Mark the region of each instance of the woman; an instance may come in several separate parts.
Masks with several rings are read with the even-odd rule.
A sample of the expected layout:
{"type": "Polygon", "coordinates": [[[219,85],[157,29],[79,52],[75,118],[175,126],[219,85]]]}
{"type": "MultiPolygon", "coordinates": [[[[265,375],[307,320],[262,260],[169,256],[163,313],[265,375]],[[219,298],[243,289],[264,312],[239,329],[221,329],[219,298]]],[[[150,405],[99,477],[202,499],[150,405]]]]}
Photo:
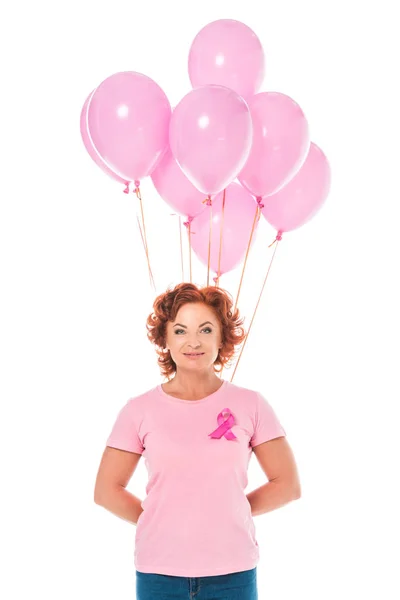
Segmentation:
{"type": "Polygon", "coordinates": [[[152,314],[147,319],[148,338],[158,347],[158,361],[162,374],[168,381],[130,399],[120,411],[108,439],[96,480],[95,501],[118,516],[138,525],[135,540],[136,600],[206,600],[212,598],[223,600],[258,600],[256,566],[259,560],[259,550],[252,517],[274,509],[301,496],[296,465],[283,428],[268,401],[258,392],[220,379],[217,374],[230,360],[245,336],[238,310],[232,311],[232,299],[229,293],[215,286],[200,288],[190,283],[182,283],[155,298],[152,314]],[[145,499],[141,501],[125,489],[142,454],[149,474],[145,499]],[[248,463],[254,451],[269,481],[246,496],[248,463]]]}

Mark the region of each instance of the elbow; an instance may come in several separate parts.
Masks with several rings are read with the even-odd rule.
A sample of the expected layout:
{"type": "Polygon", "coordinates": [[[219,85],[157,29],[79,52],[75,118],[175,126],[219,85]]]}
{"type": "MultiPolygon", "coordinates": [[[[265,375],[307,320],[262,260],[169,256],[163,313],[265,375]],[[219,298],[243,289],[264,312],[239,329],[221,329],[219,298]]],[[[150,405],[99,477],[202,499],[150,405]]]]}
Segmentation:
{"type": "Polygon", "coordinates": [[[117,491],[123,486],[114,485],[116,486],[105,485],[100,486],[102,487],[96,486],[94,492],[94,503],[103,506],[107,503],[109,499],[113,497],[115,491],[117,491]]]}
{"type": "Polygon", "coordinates": [[[98,487],[96,487],[94,491],[94,497],[93,495],[94,503],[98,505],[102,505],[104,500],[104,489],[102,493],[98,487]]]}
{"type": "Polygon", "coordinates": [[[294,489],[293,494],[293,498],[294,500],[302,498],[301,497],[301,488],[300,486],[296,486],[294,489]]]}

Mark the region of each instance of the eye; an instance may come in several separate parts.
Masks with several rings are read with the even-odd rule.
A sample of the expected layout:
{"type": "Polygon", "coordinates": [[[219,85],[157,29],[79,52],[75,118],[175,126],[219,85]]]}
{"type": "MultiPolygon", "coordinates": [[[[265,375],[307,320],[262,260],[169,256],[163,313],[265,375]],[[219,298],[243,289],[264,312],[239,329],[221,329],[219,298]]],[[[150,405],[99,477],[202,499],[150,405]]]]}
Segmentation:
{"type": "MultiPolygon", "coordinates": [[[[210,327],[206,327],[202,329],[202,331],[209,330],[207,331],[212,332],[212,329],[210,327]]],[[[185,331],[182,329],[175,329],[174,332],[176,335],[178,332],[185,331]]]]}

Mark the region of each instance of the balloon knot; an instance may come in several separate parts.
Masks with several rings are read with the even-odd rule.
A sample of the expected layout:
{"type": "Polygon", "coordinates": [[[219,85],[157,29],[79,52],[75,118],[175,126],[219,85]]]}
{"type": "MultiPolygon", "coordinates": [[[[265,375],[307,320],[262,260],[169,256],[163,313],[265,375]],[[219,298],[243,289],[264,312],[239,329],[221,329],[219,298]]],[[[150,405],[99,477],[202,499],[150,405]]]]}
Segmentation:
{"type": "Polygon", "coordinates": [[[270,247],[278,241],[281,241],[282,239],[282,235],[283,231],[279,230],[277,233],[275,240],[267,247],[270,247]]]}
{"type": "Polygon", "coordinates": [[[264,204],[262,202],[262,197],[258,196],[257,198],[256,196],[256,200],[259,207],[261,210],[264,206],[264,204]]]}
{"type": "Polygon", "coordinates": [[[211,196],[209,195],[206,199],[202,200],[202,203],[206,203],[207,206],[211,206],[212,204],[211,196]]]}
{"type": "Polygon", "coordinates": [[[130,193],[129,192],[129,183],[126,183],[126,186],[124,190],[122,191],[126,194],[130,193]]]}
{"type": "Polygon", "coordinates": [[[135,180],[134,182],[135,188],[133,191],[134,194],[136,194],[137,198],[140,199],[140,182],[139,180],[135,180]]]}
{"type": "Polygon", "coordinates": [[[188,216],[188,220],[184,222],[183,223],[184,226],[188,227],[193,220],[195,218],[192,216],[188,216]]]}

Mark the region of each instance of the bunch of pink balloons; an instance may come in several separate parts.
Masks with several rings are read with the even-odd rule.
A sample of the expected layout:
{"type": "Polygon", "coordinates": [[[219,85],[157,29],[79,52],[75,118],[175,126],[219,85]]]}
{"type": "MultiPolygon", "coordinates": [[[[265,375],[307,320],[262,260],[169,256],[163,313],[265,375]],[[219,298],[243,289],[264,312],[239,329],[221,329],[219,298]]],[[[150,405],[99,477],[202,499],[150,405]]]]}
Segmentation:
{"type": "Polygon", "coordinates": [[[113,74],[101,83],[87,98],[81,111],[81,133],[86,149],[91,157],[102,170],[121,183],[140,185],[140,179],[150,176],[158,193],[176,212],[191,218],[194,235],[190,242],[201,262],[207,263],[210,213],[212,208],[211,266],[219,275],[234,268],[243,257],[249,245],[251,228],[258,204],[265,219],[281,233],[299,227],[315,215],[327,197],[330,187],[330,167],[324,154],[310,139],[308,122],[300,106],[287,95],[277,92],[259,92],[265,76],[265,56],[260,40],[246,24],[230,19],[221,19],[208,24],[200,30],[191,44],[188,62],[189,76],[193,89],[184,96],[173,111],[163,90],[149,77],[132,71],[113,74]],[[224,216],[221,250],[219,243],[222,217],[224,216]]]}

